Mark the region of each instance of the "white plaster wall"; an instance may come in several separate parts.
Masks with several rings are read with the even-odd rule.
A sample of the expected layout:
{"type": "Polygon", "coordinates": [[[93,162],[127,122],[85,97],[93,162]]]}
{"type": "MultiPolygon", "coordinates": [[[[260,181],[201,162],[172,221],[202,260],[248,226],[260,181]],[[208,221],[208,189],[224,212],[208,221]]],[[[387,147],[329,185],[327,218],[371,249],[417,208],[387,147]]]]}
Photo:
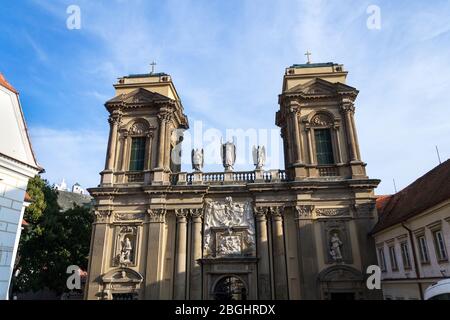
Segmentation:
{"type": "MultiPolygon", "coordinates": [[[[413,291],[418,294],[417,283],[409,285],[390,281],[390,279],[399,279],[416,278],[411,242],[408,232],[401,225],[397,225],[376,234],[375,238],[378,260],[378,248],[383,247],[386,263],[386,272],[382,272],[383,294],[394,297],[407,297],[413,295],[413,291]],[[411,269],[405,271],[401,254],[400,243],[407,239],[408,240],[411,265],[411,269]],[[395,247],[398,266],[398,271],[392,271],[391,261],[388,249],[393,243],[395,247]],[[403,238],[406,234],[407,238],[403,238]]],[[[450,278],[450,260],[439,262],[436,256],[436,250],[432,231],[430,230],[429,225],[441,221],[441,229],[445,239],[447,254],[450,257],[450,199],[405,222],[406,225],[413,231],[414,245],[418,262],[421,278],[434,278],[432,279],[444,278],[440,270],[445,270],[445,276],[450,278]],[[426,239],[430,263],[426,264],[421,264],[417,240],[414,231],[422,229],[423,227],[426,239]]],[[[429,285],[422,284],[424,290],[429,285]]]]}
{"type": "Polygon", "coordinates": [[[30,165],[34,165],[34,161],[30,162],[30,157],[26,145],[28,142],[24,140],[24,134],[26,138],[25,128],[22,122],[22,116],[20,113],[17,96],[8,90],[0,86],[0,152],[8,156],[21,161],[25,163],[29,163],[30,165]]]}
{"type": "Polygon", "coordinates": [[[7,168],[0,166],[0,299],[8,299],[8,292],[12,273],[21,231],[21,223],[23,218],[24,208],[23,204],[28,181],[28,177],[20,173],[12,171],[7,168]]]}

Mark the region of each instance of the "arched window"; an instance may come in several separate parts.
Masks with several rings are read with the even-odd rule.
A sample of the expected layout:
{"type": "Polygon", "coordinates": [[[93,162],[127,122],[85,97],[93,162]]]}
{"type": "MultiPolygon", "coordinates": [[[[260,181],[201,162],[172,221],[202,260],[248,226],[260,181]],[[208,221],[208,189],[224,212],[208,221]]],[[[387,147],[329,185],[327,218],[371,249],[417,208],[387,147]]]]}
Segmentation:
{"type": "Polygon", "coordinates": [[[219,282],[215,285],[214,292],[214,300],[247,300],[247,292],[246,287],[242,280],[237,277],[233,276],[226,276],[219,280],[219,282]]]}
{"type": "Polygon", "coordinates": [[[333,146],[332,133],[331,129],[333,124],[332,118],[327,114],[323,113],[319,113],[314,116],[311,121],[311,125],[314,129],[314,133],[315,147],[317,163],[319,165],[327,165],[334,164],[335,160],[333,150],[333,146]]]}
{"type": "Polygon", "coordinates": [[[144,171],[145,156],[146,138],[144,137],[132,137],[131,149],[130,158],[130,163],[129,170],[132,171],[144,171]]]}
{"type": "Polygon", "coordinates": [[[320,165],[324,165],[333,164],[334,160],[332,144],[331,135],[330,129],[315,129],[314,132],[316,149],[317,163],[320,165]]]}
{"type": "Polygon", "coordinates": [[[134,123],[131,127],[128,132],[129,158],[128,171],[143,171],[148,169],[148,163],[146,166],[146,162],[149,162],[150,156],[149,154],[150,150],[149,150],[151,143],[149,140],[152,136],[150,132],[150,129],[148,124],[142,121],[134,123]]]}

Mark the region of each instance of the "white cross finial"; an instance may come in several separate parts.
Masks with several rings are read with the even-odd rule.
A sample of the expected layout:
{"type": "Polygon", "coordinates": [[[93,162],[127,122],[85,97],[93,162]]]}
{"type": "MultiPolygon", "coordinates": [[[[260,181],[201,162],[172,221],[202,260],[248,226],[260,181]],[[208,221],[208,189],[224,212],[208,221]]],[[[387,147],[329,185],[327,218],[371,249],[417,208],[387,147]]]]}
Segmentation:
{"type": "Polygon", "coordinates": [[[307,64],[310,64],[311,63],[310,58],[311,54],[308,50],[305,54],[307,57],[307,64]]]}
{"type": "Polygon", "coordinates": [[[156,62],[153,61],[150,65],[151,65],[152,69],[151,70],[151,74],[153,74],[155,70],[155,66],[157,65],[156,62]]]}

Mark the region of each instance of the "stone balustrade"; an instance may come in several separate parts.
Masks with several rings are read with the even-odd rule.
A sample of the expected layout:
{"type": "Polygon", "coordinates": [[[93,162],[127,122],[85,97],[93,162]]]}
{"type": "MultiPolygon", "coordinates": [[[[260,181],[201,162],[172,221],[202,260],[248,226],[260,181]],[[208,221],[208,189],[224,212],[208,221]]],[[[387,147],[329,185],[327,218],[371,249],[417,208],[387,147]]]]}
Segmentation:
{"type": "Polygon", "coordinates": [[[285,170],[271,170],[267,171],[259,170],[253,171],[217,172],[201,172],[185,173],[183,172],[171,175],[171,184],[183,185],[206,184],[220,184],[259,183],[282,182],[287,181],[287,176],[285,170]]]}

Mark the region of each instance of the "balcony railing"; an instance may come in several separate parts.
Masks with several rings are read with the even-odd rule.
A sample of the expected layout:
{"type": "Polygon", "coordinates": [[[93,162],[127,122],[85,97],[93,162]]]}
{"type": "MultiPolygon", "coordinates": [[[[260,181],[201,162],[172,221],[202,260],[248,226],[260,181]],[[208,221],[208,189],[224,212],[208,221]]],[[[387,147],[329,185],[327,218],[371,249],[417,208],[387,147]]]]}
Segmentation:
{"type": "Polygon", "coordinates": [[[324,177],[334,177],[339,175],[339,172],[337,167],[331,166],[320,166],[322,167],[318,167],[319,172],[319,176],[324,177]]]}
{"type": "Polygon", "coordinates": [[[247,171],[225,172],[204,172],[184,173],[172,174],[170,180],[172,184],[205,184],[250,183],[265,183],[287,181],[287,176],[285,171],[281,170],[271,170],[269,171],[247,171]]]}

